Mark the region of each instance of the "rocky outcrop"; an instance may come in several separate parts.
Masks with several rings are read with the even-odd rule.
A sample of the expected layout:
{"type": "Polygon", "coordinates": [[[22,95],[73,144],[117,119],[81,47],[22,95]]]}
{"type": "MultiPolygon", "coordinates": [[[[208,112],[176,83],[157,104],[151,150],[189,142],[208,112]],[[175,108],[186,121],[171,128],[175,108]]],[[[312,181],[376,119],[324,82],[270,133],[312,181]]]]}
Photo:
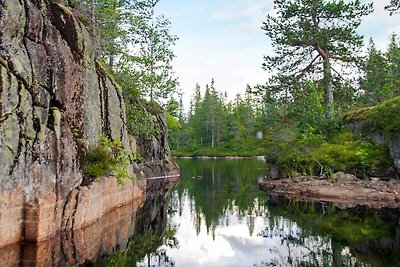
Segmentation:
{"type": "Polygon", "coordinates": [[[371,141],[375,145],[384,145],[389,148],[390,156],[392,157],[394,170],[400,176],[400,138],[388,137],[382,133],[378,132],[373,132],[365,131],[361,126],[361,122],[356,121],[352,121],[347,124],[347,128],[352,131],[357,133],[361,136],[371,141]]]}
{"type": "Polygon", "coordinates": [[[400,97],[395,97],[376,106],[357,110],[349,113],[344,116],[344,121],[349,129],[370,140],[376,145],[387,145],[394,163],[394,168],[399,178],[400,172],[400,120],[398,115],[400,111],[400,97]]]}
{"type": "Polygon", "coordinates": [[[5,267],[20,266],[74,266],[83,265],[87,262],[97,260],[103,253],[110,254],[118,247],[125,248],[128,238],[133,235],[135,228],[134,222],[136,218],[138,203],[132,203],[112,211],[101,218],[97,223],[84,228],[74,230],[68,235],[61,233],[57,234],[53,237],[43,242],[37,243],[14,244],[0,249],[0,264],[5,267]]]}
{"type": "MultiPolygon", "coordinates": [[[[90,224],[111,210],[129,203],[140,197],[146,175],[141,165],[129,165],[129,172],[132,176],[136,173],[141,182],[128,181],[120,186],[112,177],[86,186],[81,186],[83,177],[82,170],[86,151],[97,144],[101,136],[107,136],[112,139],[122,141],[126,150],[131,150],[130,141],[125,124],[125,114],[123,98],[120,89],[95,57],[95,46],[89,33],[83,24],[78,21],[68,9],[52,1],[36,0],[0,0],[0,166],[0,247],[23,240],[36,241],[44,240],[62,229],[77,228],[90,224]]],[[[168,146],[164,137],[160,138],[161,142],[152,150],[150,144],[142,153],[146,155],[146,151],[159,151],[152,164],[160,169],[161,174],[172,170],[176,173],[177,166],[161,162],[160,158],[166,161],[168,146]]],[[[158,131],[165,136],[165,128],[158,131]]]]}

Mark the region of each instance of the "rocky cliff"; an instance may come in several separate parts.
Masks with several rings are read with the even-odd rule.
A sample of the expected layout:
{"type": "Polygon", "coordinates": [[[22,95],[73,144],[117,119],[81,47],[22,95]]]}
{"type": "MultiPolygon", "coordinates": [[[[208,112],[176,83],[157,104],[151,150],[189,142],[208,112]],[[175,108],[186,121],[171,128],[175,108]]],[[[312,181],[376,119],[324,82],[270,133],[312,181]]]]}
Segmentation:
{"type": "MultiPolygon", "coordinates": [[[[132,142],[127,133],[123,98],[119,88],[95,57],[95,46],[89,33],[83,24],[79,22],[67,8],[52,1],[38,0],[0,0],[0,202],[0,247],[23,240],[36,241],[44,240],[61,230],[80,227],[92,223],[109,211],[141,198],[144,192],[142,188],[146,178],[152,175],[178,174],[177,166],[168,161],[164,152],[168,152],[168,146],[165,141],[166,129],[159,123],[160,137],[137,146],[146,148],[141,152],[148,158],[147,154],[153,154],[151,163],[129,164],[129,174],[138,176],[139,184],[129,180],[119,186],[113,178],[104,178],[86,186],[81,186],[83,178],[82,170],[86,152],[97,144],[102,135],[114,140],[121,140],[125,150],[130,150],[132,142]],[[154,154],[156,150],[164,153],[154,154]]],[[[162,121],[162,116],[157,115],[157,120],[162,121]]]]}

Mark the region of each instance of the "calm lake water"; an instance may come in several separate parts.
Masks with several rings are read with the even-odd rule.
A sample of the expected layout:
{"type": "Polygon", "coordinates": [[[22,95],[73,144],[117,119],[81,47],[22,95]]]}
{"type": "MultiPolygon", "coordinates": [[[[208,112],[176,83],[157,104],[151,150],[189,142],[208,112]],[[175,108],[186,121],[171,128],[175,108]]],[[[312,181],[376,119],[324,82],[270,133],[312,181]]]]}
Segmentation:
{"type": "Polygon", "coordinates": [[[157,253],[139,262],[138,266],[165,266],[339,266],[400,266],[400,225],[398,212],[374,211],[357,208],[350,210],[343,210],[328,204],[319,205],[280,200],[272,200],[258,190],[257,181],[266,174],[266,162],[254,160],[188,160],[180,159],[176,161],[181,166],[181,181],[172,194],[168,211],[167,231],[170,237],[157,249],[157,253]]]}
{"type": "MultiPolygon", "coordinates": [[[[176,160],[181,168],[181,182],[167,199],[162,189],[149,192],[143,206],[138,209],[134,204],[122,207],[106,215],[98,222],[86,228],[60,234],[51,239],[39,244],[17,244],[0,250],[0,266],[128,266],[186,267],[207,266],[238,266],[242,267],[281,266],[400,266],[400,229],[399,212],[384,210],[375,211],[357,208],[343,210],[334,205],[303,203],[269,198],[266,194],[258,190],[257,181],[266,174],[266,162],[254,160],[176,160]]],[[[157,188],[157,181],[152,181],[157,188]]],[[[147,186],[152,189],[150,181],[147,186]]]]}

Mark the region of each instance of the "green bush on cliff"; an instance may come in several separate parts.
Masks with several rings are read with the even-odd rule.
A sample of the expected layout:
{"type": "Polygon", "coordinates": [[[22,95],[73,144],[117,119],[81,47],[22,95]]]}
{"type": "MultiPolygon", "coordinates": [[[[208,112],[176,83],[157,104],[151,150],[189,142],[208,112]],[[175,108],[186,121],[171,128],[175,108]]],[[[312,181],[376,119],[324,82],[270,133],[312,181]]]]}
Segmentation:
{"type": "Polygon", "coordinates": [[[125,96],[126,112],[128,130],[136,137],[140,137],[145,139],[150,140],[160,132],[156,125],[155,116],[163,113],[161,106],[154,102],[147,102],[146,100],[133,97],[134,96],[125,96]]]}
{"type": "Polygon", "coordinates": [[[128,173],[127,169],[130,162],[136,158],[129,152],[125,150],[123,145],[120,140],[111,140],[107,137],[103,136],[100,140],[99,144],[94,148],[87,153],[86,158],[86,163],[84,167],[83,171],[85,178],[91,180],[108,175],[115,176],[120,183],[124,179],[131,178],[128,173]]]}

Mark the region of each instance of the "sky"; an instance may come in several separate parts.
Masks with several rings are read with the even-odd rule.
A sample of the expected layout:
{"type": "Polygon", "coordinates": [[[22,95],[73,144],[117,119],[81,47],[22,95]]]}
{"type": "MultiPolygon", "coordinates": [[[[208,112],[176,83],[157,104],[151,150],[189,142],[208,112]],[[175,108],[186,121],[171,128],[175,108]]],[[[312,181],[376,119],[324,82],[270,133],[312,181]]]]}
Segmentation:
{"type": "MultiPolygon", "coordinates": [[[[176,56],[173,63],[174,69],[179,79],[185,110],[188,110],[191,97],[196,84],[199,83],[202,89],[215,78],[215,88],[221,92],[227,92],[229,99],[233,99],[238,93],[243,94],[247,84],[252,85],[265,83],[268,78],[268,73],[261,68],[264,55],[269,55],[273,53],[273,47],[261,27],[266,15],[273,11],[273,0],[160,0],[157,11],[171,20],[171,33],[177,35],[179,39],[173,49],[176,56]]],[[[383,7],[391,0],[362,0],[362,2],[373,2],[375,11],[369,16],[364,18],[362,24],[357,31],[365,37],[365,44],[372,37],[379,49],[385,50],[391,33],[395,32],[400,35],[400,14],[390,15],[383,7]]]]}

